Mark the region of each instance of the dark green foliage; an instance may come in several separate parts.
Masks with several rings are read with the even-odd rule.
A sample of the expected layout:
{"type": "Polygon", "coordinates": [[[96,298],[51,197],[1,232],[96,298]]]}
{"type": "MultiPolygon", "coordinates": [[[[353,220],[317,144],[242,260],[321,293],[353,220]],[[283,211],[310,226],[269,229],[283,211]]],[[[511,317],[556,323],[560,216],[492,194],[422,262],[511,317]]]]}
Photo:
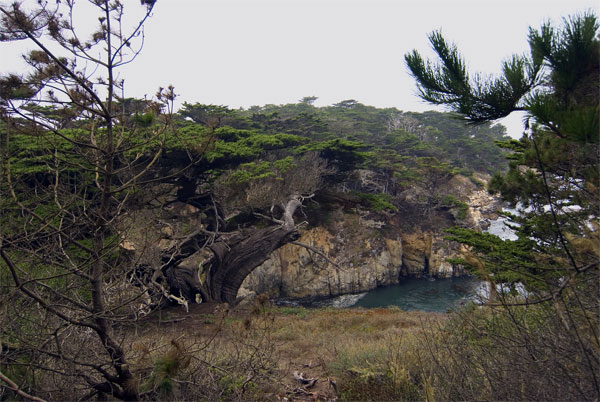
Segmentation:
{"type": "Polygon", "coordinates": [[[206,159],[210,162],[233,162],[248,161],[263,156],[266,152],[279,149],[290,148],[306,142],[306,138],[290,134],[267,134],[254,130],[238,130],[228,127],[223,127],[215,130],[215,136],[222,141],[215,141],[205,154],[206,159]]]}
{"type": "Polygon", "coordinates": [[[25,175],[46,174],[53,174],[56,164],[64,165],[60,170],[66,174],[68,173],[75,174],[84,172],[91,167],[86,161],[74,152],[74,148],[72,140],[77,140],[85,134],[82,130],[74,129],[65,129],[60,132],[65,137],[51,136],[45,135],[41,133],[37,134],[33,134],[16,132],[10,134],[10,139],[6,148],[5,147],[6,156],[10,156],[11,163],[10,165],[12,173],[18,177],[25,175]]]}
{"type": "Polygon", "coordinates": [[[345,100],[333,106],[318,108],[305,103],[282,105],[267,105],[261,108],[255,107],[241,113],[255,121],[257,129],[273,132],[281,131],[305,136],[316,142],[324,142],[338,140],[359,141],[370,147],[377,156],[371,159],[370,164],[385,165],[389,158],[382,153],[387,152],[393,160],[392,153],[410,157],[431,156],[446,160],[452,164],[467,169],[492,173],[504,169],[506,165],[502,153],[492,142],[507,140],[503,127],[486,124],[476,127],[467,126],[452,114],[435,112],[415,113],[404,113],[394,108],[381,109],[365,105],[353,100],[345,100]]]}
{"type": "Polygon", "coordinates": [[[38,92],[32,85],[28,83],[21,77],[15,74],[10,74],[4,77],[0,77],[0,98],[5,99],[17,100],[28,99],[34,96],[38,92]]]}
{"type": "Polygon", "coordinates": [[[357,195],[360,199],[366,201],[371,209],[374,211],[383,211],[387,210],[394,211],[398,211],[398,208],[392,204],[393,198],[390,194],[374,194],[354,192],[353,195],[357,195]]]}
{"type": "Polygon", "coordinates": [[[184,102],[181,109],[180,108],[179,113],[183,118],[188,119],[198,124],[214,128],[218,127],[227,126],[243,129],[251,127],[251,122],[240,114],[240,113],[225,106],[215,105],[206,105],[197,103],[191,104],[184,102]]]}
{"type": "Polygon", "coordinates": [[[315,151],[320,152],[321,156],[334,164],[343,170],[360,168],[362,164],[367,158],[368,153],[361,151],[368,147],[364,143],[357,141],[352,141],[340,139],[335,139],[324,142],[318,142],[303,146],[297,149],[297,153],[303,153],[315,151]]]}
{"type": "Polygon", "coordinates": [[[435,156],[442,156],[456,166],[465,169],[489,173],[504,170],[506,166],[505,154],[495,146],[494,142],[508,140],[504,128],[498,125],[493,126],[489,123],[483,123],[479,125],[466,125],[454,114],[447,114],[432,111],[413,116],[427,128],[427,133],[424,141],[433,148],[440,149],[435,156]]]}
{"type": "Polygon", "coordinates": [[[494,141],[507,141],[503,127],[486,124],[476,127],[467,126],[452,114],[434,112],[418,113],[405,113],[393,108],[382,109],[364,105],[354,100],[347,100],[328,107],[316,107],[306,102],[283,105],[269,105],[231,112],[251,122],[252,129],[241,129],[223,125],[215,129],[212,141],[206,151],[205,158],[211,167],[234,168],[241,163],[239,177],[278,177],[267,164],[289,156],[317,152],[336,172],[330,171],[324,179],[328,188],[334,188],[342,182],[352,182],[351,176],[356,169],[369,170],[377,179],[379,188],[358,188],[356,183],[350,185],[352,189],[375,197],[368,205],[372,208],[394,210],[388,202],[407,189],[421,188],[431,196],[419,200],[426,213],[438,209],[455,209],[457,219],[463,219],[466,213],[464,204],[445,205],[442,201],[444,194],[437,188],[459,173],[471,177],[474,171],[489,173],[505,169],[506,163],[501,150],[494,145],[494,141]],[[384,194],[386,199],[376,198],[384,194]]]}
{"type": "Polygon", "coordinates": [[[133,117],[134,122],[141,127],[145,128],[149,127],[154,123],[155,117],[154,113],[150,112],[142,114],[135,114],[133,117]]]}
{"type": "Polygon", "coordinates": [[[232,173],[228,180],[229,183],[238,185],[246,183],[251,180],[257,180],[269,177],[278,177],[278,175],[283,173],[296,166],[293,157],[289,156],[286,158],[272,162],[264,161],[251,162],[240,165],[239,169],[232,173]]]}
{"type": "Polygon", "coordinates": [[[447,230],[451,235],[448,239],[471,245],[475,253],[485,255],[485,268],[477,259],[463,259],[454,263],[461,263],[467,266],[473,271],[489,279],[493,277],[494,282],[510,284],[522,283],[530,290],[543,290],[547,289],[546,283],[557,280],[564,272],[559,261],[537,260],[534,256],[539,246],[533,240],[526,238],[520,238],[516,241],[505,241],[494,235],[487,233],[481,233],[465,228],[452,228],[447,230]]]}
{"type": "MultiPolygon", "coordinates": [[[[590,237],[586,221],[597,214],[599,181],[598,131],[598,112],[599,42],[596,34],[600,25],[593,14],[584,14],[566,19],[561,30],[556,30],[547,22],[539,31],[531,28],[529,38],[531,53],[530,59],[515,57],[506,64],[502,76],[480,90],[476,84],[468,83],[466,73],[454,73],[448,62],[459,71],[458,53],[454,47],[449,52],[441,35],[434,35],[430,38],[444,66],[436,69],[422,61],[416,52],[405,57],[426,100],[447,104],[473,121],[483,121],[506,115],[514,110],[524,109],[529,113],[528,123],[532,131],[520,140],[498,141],[499,145],[512,151],[508,173],[495,175],[490,182],[490,191],[498,193],[506,200],[530,208],[512,217],[517,234],[524,244],[529,244],[529,260],[547,268],[549,284],[555,281],[557,271],[561,276],[570,269],[578,270],[581,264],[598,263],[583,258],[580,262],[575,244],[567,239],[590,237]],[[473,112],[473,101],[486,104],[487,113],[473,112]],[[490,100],[485,97],[496,92],[499,98],[490,100]],[[548,69],[540,69],[543,63],[548,69]]],[[[475,233],[463,233],[459,240],[472,246],[485,257],[487,270],[508,269],[518,265],[510,250],[493,257],[489,249],[482,248],[482,243],[494,241],[483,234],[480,242],[475,233]]],[[[527,254],[521,246],[512,245],[518,248],[518,259],[524,261],[527,254]]],[[[539,266],[533,275],[541,275],[539,266]]],[[[533,266],[525,271],[532,272],[533,266]]]]}
{"type": "Polygon", "coordinates": [[[160,398],[169,399],[173,398],[177,387],[175,380],[190,364],[191,360],[191,355],[185,352],[180,344],[175,340],[171,340],[171,347],[167,352],[156,359],[153,371],[148,384],[154,392],[156,392],[160,398]]]}
{"type": "Polygon", "coordinates": [[[464,202],[451,195],[446,195],[442,197],[439,203],[440,207],[455,208],[458,210],[458,219],[465,219],[467,215],[468,205],[464,202]]]}
{"type": "Polygon", "coordinates": [[[436,64],[425,62],[416,50],[406,55],[405,60],[413,76],[417,79],[420,96],[425,100],[434,104],[450,105],[452,109],[468,118],[472,122],[483,122],[503,117],[514,111],[520,101],[530,90],[536,81],[537,75],[541,68],[541,64],[538,60],[530,61],[520,56],[515,56],[510,60],[503,63],[503,76],[494,80],[484,80],[480,78],[471,79],[466,71],[465,62],[455,46],[447,43],[440,31],[429,34],[429,40],[434,50],[439,57],[440,63],[436,64]]]}
{"type": "MultiPolygon", "coordinates": [[[[458,173],[470,175],[472,170],[492,171],[501,167],[501,153],[492,145],[485,145],[488,138],[504,140],[504,131],[498,127],[467,127],[449,114],[433,112],[421,113],[403,113],[393,108],[381,109],[346,100],[334,106],[317,108],[310,103],[257,107],[247,111],[212,105],[186,104],[175,118],[174,130],[163,136],[154,135],[161,123],[160,105],[144,100],[129,98],[121,101],[118,108],[124,112],[120,118],[125,124],[122,142],[122,160],[139,158],[140,162],[146,161],[157,150],[163,148],[158,164],[162,168],[183,167],[195,158],[202,157],[194,170],[198,181],[214,182],[224,171],[229,171],[227,181],[233,186],[246,186],[241,182],[281,177],[281,163],[295,163],[299,156],[316,152],[338,173],[330,169],[324,178],[328,187],[347,179],[345,175],[356,169],[369,169],[387,183],[385,191],[357,189],[365,195],[361,201],[374,210],[395,210],[392,200],[402,190],[416,185],[434,189],[438,183],[458,173]]],[[[82,153],[71,153],[72,140],[87,135],[85,122],[80,121],[79,128],[61,131],[68,141],[55,136],[20,133],[11,134],[12,173],[36,175],[38,181],[54,173],[54,163],[59,160],[65,177],[70,174],[74,183],[83,180],[82,174],[90,174],[85,180],[93,180],[93,169],[86,170],[87,160],[82,153]]],[[[431,208],[456,208],[438,201],[444,195],[435,193],[429,203],[431,208]]],[[[101,139],[105,129],[99,128],[96,135],[101,139]]],[[[39,110],[47,115],[57,114],[52,110],[39,110]]]]}

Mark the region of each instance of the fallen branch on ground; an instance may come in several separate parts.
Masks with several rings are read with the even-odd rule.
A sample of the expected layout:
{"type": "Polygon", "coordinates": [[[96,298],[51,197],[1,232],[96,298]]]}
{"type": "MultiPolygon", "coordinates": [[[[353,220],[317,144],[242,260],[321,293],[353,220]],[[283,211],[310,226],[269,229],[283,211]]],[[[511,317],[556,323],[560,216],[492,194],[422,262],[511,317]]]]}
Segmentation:
{"type": "Polygon", "coordinates": [[[314,386],[318,380],[318,378],[304,378],[304,374],[297,371],[294,371],[293,375],[296,380],[302,384],[306,386],[306,388],[310,388],[314,386]]]}

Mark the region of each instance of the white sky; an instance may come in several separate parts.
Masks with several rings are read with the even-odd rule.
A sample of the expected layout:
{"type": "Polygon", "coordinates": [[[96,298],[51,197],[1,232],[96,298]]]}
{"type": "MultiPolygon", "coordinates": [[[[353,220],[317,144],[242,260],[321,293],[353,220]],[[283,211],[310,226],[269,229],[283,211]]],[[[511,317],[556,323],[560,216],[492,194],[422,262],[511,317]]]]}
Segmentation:
{"type": "MultiPolygon", "coordinates": [[[[559,23],[562,16],[593,9],[598,14],[600,3],[596,0],[337,0],[159,0],[147,25],[145,48],[137,60],[121,72],[126,80],[126,95],[135,97],[152,96],[159,86],[174,85],[180,103],[184,101],[227,105],[234,108],[295,102],[306,96],[318,96],[317,106],[329,105],[345,99],[355,99],[362,103],[379,107],[394,107],[406,111],[423,111],[433,109],[417,97],[415,84],[404,63],[404,55],[415,48],[425,55],[431,55],[427,34],[440,28],[447,39],[456,43],[466,59],[471,72],[495,73],[499,71],[501,61],[516,53],[528,52],[527,40],[528,26],[539,27],[547,18],[559,23]]],[[[24,49],[30,46],[21,42],[14,44],[0,43],[0,73],[14,70],[14,46],[24,49]]],[[[504,122],[512,136],[520,137],[520,116],[511,116],[504,122]]],[[[139,0],[124,0],[126,7],[129,2],[139,4],[139,0]]]]}

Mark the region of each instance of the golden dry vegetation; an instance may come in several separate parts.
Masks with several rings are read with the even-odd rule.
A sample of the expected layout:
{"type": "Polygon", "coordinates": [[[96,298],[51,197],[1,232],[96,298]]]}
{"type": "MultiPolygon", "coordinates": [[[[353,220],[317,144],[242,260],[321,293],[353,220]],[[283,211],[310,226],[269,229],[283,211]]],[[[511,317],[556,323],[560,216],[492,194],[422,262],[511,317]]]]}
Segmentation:
{"type": "Polygon", "coordinates": [[[404,311],[396,308],[378,309],[308,309],[301,307],[275,307],[264,301],[252,306],[232,309],[211,305],[196,305],[188,314],[182,309],[173,309],[156,314],[128,329],[126,340],[136,366],[135,370],[146,383],[137,385],[159,397],[174,400],[303,400],[363,399],[377,400],[402,399],[419,396],[421,379],[410,378],[411,365],[416,369],[423,357],[414,346],[423,328],[444,321],[446,316],[442,314],[404,311]],[[298,377],[306,380],[306,385],[294,377],[298,377]]]}

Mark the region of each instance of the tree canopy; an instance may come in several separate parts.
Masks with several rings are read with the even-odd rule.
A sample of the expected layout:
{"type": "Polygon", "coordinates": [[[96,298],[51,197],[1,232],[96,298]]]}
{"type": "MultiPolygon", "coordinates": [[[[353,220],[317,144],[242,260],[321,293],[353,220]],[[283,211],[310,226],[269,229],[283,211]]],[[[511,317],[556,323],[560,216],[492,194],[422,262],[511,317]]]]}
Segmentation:
{"type": "MultiPolygon", "coordinates": [[[[473,124],[491,121],[519,110],[526,113],[523,137],[519,140],[504,141],[499,144],[509,151],[510,166],[507,172],[493,177],[488,190],[499,194],[517,208],[517,213],[505,214],[519,239],[506,242],[495,236],[463,228],[450,229],[451,237],[467,245],[471,250],[461,262],[468,265],[480,276],[491,283],[492,303],[501,306],[516,339],[527,346],[528,352],[518,359],[532,372],[539,372],[536,361],[543,358],[551,368],[569,364],[569,375],[556,371],[548,374],[550,384],[564,383],[565,388],[585,399],[596,399],[600,393],[598,373],[600,354],[598,293],[600,252],[600,228],[597,223],[599,202],[599,153],[600,43],[598,18],[591,11],[566,18],[558,28],[549,22],[529,31],[530,55],[514,56],[504,63],[500,77],[483,79],[481,75],[468,75],[465,62],[455,45],[451,45],[438,31],[428,36],[439,62],[425,61],[416,50],[405,56],[406,64],[416,80],[421,97],[431,103],[445,105],[473,124]],[[560,356],[549,357],[541,350],[550,346],[566,351],[570,364],[560,356]],[[537,320],[536,328],[526,327],[527,320],[537,320]]],[[[499,334],[490,332],[490,341],[505,345],[499,334]]],[[[537,390],[539,399],[546,392],[542,387],[537,390]]]]}

